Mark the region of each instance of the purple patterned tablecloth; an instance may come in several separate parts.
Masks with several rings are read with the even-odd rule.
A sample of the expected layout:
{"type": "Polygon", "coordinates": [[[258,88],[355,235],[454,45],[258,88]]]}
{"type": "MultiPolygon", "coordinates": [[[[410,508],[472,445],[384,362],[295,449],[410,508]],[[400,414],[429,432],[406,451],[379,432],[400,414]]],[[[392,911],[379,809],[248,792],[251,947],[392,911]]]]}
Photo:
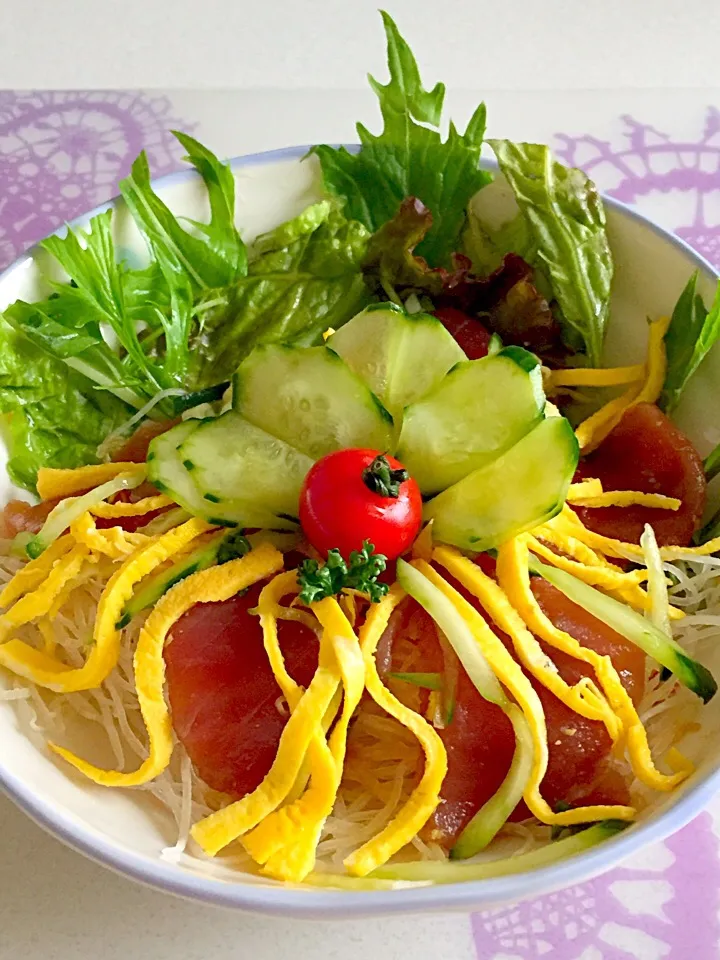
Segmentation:
{"type": "MultiPolygon", "coordinates": [[[[562,960],[716,960],[720,955],[720,846],[720,804],[672,838],[643,852],[602,878],[531,902],[452,920],[458,927],[457,944],[438,944],[437,957],[468,958],[469,942],[482,960],[532,960],[546,956],[562,960]]],[[[23,250],[61,224],[112,196],[137,153],[146,148],[155,176],[180,167],[181,150],[168,131],[176,127],[195,132],[214,146],[216,131],[224,143],[234,143],[208,92],[206,113],[198,108],[199,96],[135,92],[0,92],[0,269],[12,262],[23,250]]],[[[635,116],[604,116],[597,122],[604,135],[597,136],[589,119],[586,129],[569,136],[557,132],[557,118],[546,135],[563,159],[585,168],[603,190],[669,226],[720,268],[720,112],[695,105],[693,117],[695,133],[689,136],[687,121],[680,136],[663,131],[635,116]]],[[[240,122],[244,101],[239,101],[235,122],[240,122]]],[[[672,117],[667,117],[667,130],[676,128],[672,117]]]]}

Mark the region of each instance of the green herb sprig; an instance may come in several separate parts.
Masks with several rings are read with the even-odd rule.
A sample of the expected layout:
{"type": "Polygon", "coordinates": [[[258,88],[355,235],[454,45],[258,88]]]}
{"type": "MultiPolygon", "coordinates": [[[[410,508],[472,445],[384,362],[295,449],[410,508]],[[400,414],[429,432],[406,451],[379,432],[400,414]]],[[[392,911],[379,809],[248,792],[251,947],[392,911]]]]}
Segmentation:
{"type": "Polygon", "coordinates": [[[375,554],[373,545],[369,540],[365,540],[361,550],[351,552],[347,563],[337,548],[329,550],[326,562],[322,564],[313,559],[307,559],[301,565],[298,572],[298,584],[301,588],[299,595],[300,602],[311,604],[327,597],[338,595],[344,589],[354,589],[366,594],[372,603],[379,602],[388,592],[388,585],[377,581],[378,576],[387,568],[387,558],[382,554],[375,554]]]}

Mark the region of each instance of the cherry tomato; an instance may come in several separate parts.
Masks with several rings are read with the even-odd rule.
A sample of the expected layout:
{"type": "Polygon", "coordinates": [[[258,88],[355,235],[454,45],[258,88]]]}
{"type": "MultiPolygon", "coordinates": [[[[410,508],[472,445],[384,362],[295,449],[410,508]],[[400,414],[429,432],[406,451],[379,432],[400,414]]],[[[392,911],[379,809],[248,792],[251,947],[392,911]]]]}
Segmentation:
{"type": "Polygon", "coordinates": [[[303,529],[311,544],[326,557],[329,550],[336,548],[346,560],[352,550],[361,550],[364,540],[371,541],[376,551],[391,560],[403,554],[412,544],[420,529],[422,518],[422,502],[418,486],[395,458],[370,449],[346,449],[329,454],[315,463],[305,479],[300,497],[299,518],[303,529]]]}

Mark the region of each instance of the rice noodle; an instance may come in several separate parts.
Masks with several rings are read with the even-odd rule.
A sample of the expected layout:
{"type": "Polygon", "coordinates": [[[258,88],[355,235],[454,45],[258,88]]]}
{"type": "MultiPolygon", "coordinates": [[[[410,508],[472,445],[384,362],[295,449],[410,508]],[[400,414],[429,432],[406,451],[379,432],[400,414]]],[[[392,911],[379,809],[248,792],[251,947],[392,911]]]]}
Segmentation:
{"type": "MultiPolygon", "coordinates": [[[[410,732],[367,700],[362,701],[351,726],[341,788],[334,808],[325,825],[317,849],[317,872],[341,873],[344,858],[387,825],[414,788],[423,763],[421,747],[410,732]]],[[[139,614],[125,630],[118,664],[99,689],[59,696],[18,681],[0,693],[0,700],[12,702],[30,732],[71,746],[79,725],[93,728],[90,735],[99,752],[119,769],[131,768],[148,755],[147,736],[138,705],[132,666],[133,653],[145,614],[139,614]]],[[[190,825],[217,808],[216,795],[201,781],[184,749],[177,743],[169,768],[150,783],[131,789],[163,808],[168,814],[167,844],[160,853],[164,859],[228,879],[238,869],[258,876],[258,868],[237,843],[216,859],[207,858],[190,838],[190,825]]],[[[693,656],[720,673],[720,557],[690,555],[661,565],[671,581],[669,601],[687,614],[671,624],[673,637],[693,656]]],[[[648,659],[645,693],[637,709],[659,763],[670,748],[679,745],[696,762],[702,759],[708,740],[720,731],[720,704],[706,706],[672,677],[662,681],[658,667],[648,659]],[[703,728],[697,726],[703,711],[703,728]]],[[[112,562],[101,558],[90,575],[78,583],[51,624],[57,656],[72,667],[84,663],[102,589],[113,568],[112,562]]],[[[482,857],[516,856],[549,842],[550,828],[533,821],[506,824],[482,857]]],[[[406,673],[418,668],[417,625],[411,620],[399,630],[392,620],[389,629],[395,633],[395,647],[406,673]]],[[[444,849],[424,836],[416,836],[398,858],[445,859],[444,849]]],[[[420,688],[387,679],[394,693],[414,709],[421,709],[420,688]]],[[[633,799],[642,813],[659,798],[636,780],[630,785],[633,799]]],[[[24,563],[18,557],[0,556],[0,583],[7,583],[24,563]]],[[[36,626],[29,624],[19,628],[17,636],[40,649],[45,641],[36,626]]],[[[306,620],[306,611],[287,607],[282,614],[289,619],[306,620]]],[[[631,779],[629,763],[618,759],[617,767],[631,779]]],[[[288,705],[279,697],[276,709],[285,714],[288,705]]],[[[0,549],[9,550],[10,541],[1,541],[0,549]]]]}

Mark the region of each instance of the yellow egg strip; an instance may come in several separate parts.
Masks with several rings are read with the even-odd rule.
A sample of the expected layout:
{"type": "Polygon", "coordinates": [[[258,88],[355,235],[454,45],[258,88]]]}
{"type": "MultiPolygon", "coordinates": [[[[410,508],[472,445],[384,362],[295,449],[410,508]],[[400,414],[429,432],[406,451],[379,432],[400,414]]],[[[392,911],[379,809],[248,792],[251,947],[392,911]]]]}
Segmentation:
{"type": "Polygon", "coordinates": [[[290,570],[275,576],[262,590],[259,597],[257,608],[263,633],[265,650],[274,676],[287,702],[291,712],[297,705],[304,692],[303,688],[293,679],[287,671],[279,643],[277,621],[281,608],[280,602],[287,594],[296,594],[299,590],[296,570],[290,570]]]}
{"type": "Polygon", "coordinates": [[[611,562],[601,553],[595,551],[585,543],[573,536],[559,532],[554,521],[549,521],[541,526],[533,529],[532,533],[538,538],[554,546],[568,557],[586,566],[603,568],[612,572],[624,572],[617,564],[611,562]]]}
{"type": "Polygon", "coordinates": [[[571,483],[568,489],[568,493],[566,498],[567,502],[573,502],[577,497],[596,496],[603,493],[603,489],[601,481],[595,478],[589,478],[582,481],[571,483]]]}
{"type": "Polygon", "coordinates": [[[40,556],[30,561],[16,573],[0,593],[0,607],[6,608],[18,598],[43,582],[52,570],[56,562],[72,550],[75,545],[73,538],[66,534],[53,542],[40,556]]]}
{"type": "Polygon", "coordinates": [[[542,823],[567,825],[612,817],[631,819],[635,813],[633,808],[620,805],[600,805],[578,808],[558,813],[552,810],[541,794],[541,784],[547,770],[548,760],[547,730],[542,704],[528,677],[478,611],[463,597],[429,564],[424,563],[417,566],[448,598],[471,630],[496,676],[511,694],[528,722],[534,746],[533,765],[531,775],[523,793],[523,797],[530,810],[542,823]]]}
{"type": "Polygon", "coordinates": [[[647,571],[643,570],[624,572],[615,569],[611,570],[606,566],[590,566],[558,553],[532,535],[524,535],[523,538],[533,552],[555,566],[568,572],[587,583],[605,589],[616,589],[637,588],[641,595],[640,601],[643,605],[647,596],[639,587],[639,583],[647,579],[647,571]]]}
{"type": "Polygon", "coordinates": [[[135,474],[146,471],[145,463],[125,462],[114,462],[80,467],[75,469],[40,468],[38,472],[37,485],[38,493],[42,500],[62,498],[94,488],[114,478],[122,473],[131,473],[135,474]]]}
{"type": "Polygon", "coordinates": [[[568,497],[568,502],[578,506],[590,508],[641,506],[649,508],[662,509],[673,511],[679,510],[682,504],[681,500],[660,494],[646,493],[639,491],[609,491],[594,495],[573,495],[568,497]]]}
{"type": "Polygon", "coordinates": [[[86,511],[70,525],[70,534],[77,541],[97,553],[103,554],[113,559],[123,559],[136,550],[138,546],[148,542],[148,538],[145,534],[124,531],[121,527],[115,526],[102,530],[98,530],[90,511],[86,511]]]}
{"type": "Polygon", "coordinates": [[[95,577],[97,569],[97,558],[88,553],[85,563],[74,577],[66,581],[62,588],[55,598],[47,614],[48,619],[53,622],[77,588],[91,579],[95,577]]]}
{"type": "Polygon", "coordinates": [[[397,583],[380,602],[372,605],[360,632],[360,644],[365,666],[365,686],[371,697],[383,710],[410,730],[419,741],[425,756],[425,767],[420,781],[392,821],[376,835],[347,857],[343,864],[352,876],[365,876],[378,866],[384,863],[411,840],[428,820],[438,805],[441,787],[447,771],[447,757],[444,745],[438,734],[426,720],[396,699],[384,685],[378,675],[375,660],[375,651],[393,610],[406,596],[397,583]]]}
{"type": "Polygon", "coordinates": [[[662,390],[665,378],[667,364],[664,338],[670,323],[670,317],[662,317],[650,323],[649,330],[645,379],[643,385],[633,385],[619,397],[615,398],[578,426],[576,436],[582,452],[587,453],[595,449],[620,421],[627,409],[639,403],[647,402],[652,403],[656,402],[662,390]]]}
{"type": "Polygon", "coordinates": [[[478,566],[451,547],[441,546],[434,549],[433,558],[446,569],[477,598],[496,624],[509,635],[520,661],[531,674],[569,708],[587,719],[602,722],[614,743],[621,734],[620,722],[602,694],[588,678],[572,686],[568,685],[560,675],[555,664],[550,660],[508,599],[504,590],[493,580],[482,572],[478,566]]]}
{"type": "Polygon", "coordinates": [[[585,386],[606,387],[626,384],[644,380],[646,376],[646,369],[645,364],[637,364],[612,368],[573,368],[553,370],[549,372],[548,378],[552,386],[585,386]]]}
{"type": "Polygon", "coordinates": [[[89,554],[86,547],[80,545],[74,547],[61,562],[57,563],[49,572],[41,585],[21,598],[7,611],[0,616],[0,641],[14,628],[23,625],[48,614],[66,583],[74,579],[78,574],[89,554]]]}
{"type": "MultiPolygon", "coordinates": [[[[624,573],[616,569],[612,570],[607,567],[587,566],[579,562],[558,554],[532,536],[523,536],[532,551],[556,567],[570,573],[578,579],[598,588],[643,613],[649,608],[650,600],[649,595],[638,583],[647,579],[647,570],[631,571],[624,573]]],[[[677,608],[673,608],[675,620],[681,618],[685,615],[677,608]]]]}
{"type": "MultiPolygon", "coordinates": [[[[287,618],[297,619],[315,631],[318,621],[310,611],[284,606],[280,602],[285,595],[298,593],[297,570],[291,570],[277,576],[261,590],[257,609],[263,632],[265,650],[273,673],[291,712],[295,709],[304,691],[288,673],[279,644],[277,620],[287,618]]],[[[293,788],[286,799],[291,803],[301,796],[307,783],[313,758],[320,764],[326,761],[325,752],[327,748],[325,735],[339,708],[340,678],[338,676],[338,688],[323,720],[322,729],[312,741],[293,788]],[[323,755],[315,753],[319,749],[323,755]]]]}
{"type": "Polygon", "coordinates": [[[38,623],[38,628],[42,637],[44,642],[43,651],[46,655],[51,656],[53,655],[57,646],[57,641],[52,623],[48,617],[42,617],[38,623]]]}
{"type": "Polygon", "coordinates": [[[243,844],[256,861],[265,865],[262,873],[287,882],[300,882],[313,870],[317,844],[324,824],[334,805],[343,772],[348,726],[364,690],[364,662],[356,636],[349,621],[334,598],[327,598],[311,606],[324,630],[330,633],[344,688],[343,709],[327,744],[323,739],[313,758],[310,786],[297,801],[272,813],[257,827],[243,838],[243,844]]]}
{"type": "Polygon", "coordinates": [[[633,385],[618,397],[614,398],[577,426],[575,433],[581,452],[585,454],[594,450],[620,421],[626,410],[636,401],[640,391],[639,385],[633,385]]]}
{"type": "Polygon", "coordinates": [[[107,519],[138,516],[161,509],[165,507],[174,505],[174,501],[162,493],[158,495],[147,497],[133,503],[127,502],[119,502],[113,503],[101,502],[89,507],[89,512],[96,516],[107,519]]]}
{"type": "Polygon", "coordinates": [[[39,685],[58,692],[66,693],[95,688],[100,685],[116,665],[120,648],[120,632],[115,628],[137,582],[193,539],[210,528],[204,520],[194,519],[139,547],[120,567],[107,583],[99,602],[96,615],[92,646],[85,664],[80,668],[70,669],[53,658],[40,653],[22,641],[12,639],[0,647],[0,663],[17,674],[39,685]]]}
{"type": "MultiPolygon", "coordinates": [[[[560,514],[547,523],[557,530],[568,533],[592,548],[612,557],[643,561],[645,555],[640,545],[626,542],[607,537],[589,530],[570,507],[565,506],[560,514]]],[[[686,555],[707,556],[720,551],[720,536],[697,547],[688,547],[677,545],[660,546],[660,554],[663,560],[677,560],[686,555]]]]}
{"type": "Polygon", "coordinates": [[[585,647],[574,637],[556,627],[539,606],[532,592],[528,566],[528,548],[520,537],[500,547],[498,562],[498,573],[500,581],[514,607],[523,618],[533,633],[550,645],[588,663],[592,667],[605,694],[623,726],[628,752],[635,775],[646,785],[656,790],[669,792],[692,771],[685,769],[672,775],[665,775],[658,771],[653,762],[644,726],[641,722],[634,705],[617,672],[610,657],[585,647]]]}
{"type": "Polygon", "coordinates": [[[212,814],[195,824],[190,833],[207,855],[214,856],[225,846],[251,830],[283,802],[294,786],[311,742],[321,728],[323,718],[336,692],[340,678],[331,638],[324,630],[320,640],[319,666],[309,686],[300,698],[282,732],[276,757],[270,770],[262,782],[252,793],[212,814]]]}
{"type": "Polygon", "coordinates": [[[197,602],[217,602],[226,600],[259,580],[271,575],[283,567],[282,555],[271,545],[262,545],[241,558],[193,574],[170,589],[158,602],[141,629],[134,657],[135,685],[142,717],[148,734],[149,748],[148,757],[135,771],[129,772],[102,769],[81,759],[71,752],[50,742],[49,748],[94,782],[107,787],[129,787],[146,783],[160,774],[168,765],[173,748],[172,725],[164,694],[165,670],[163,650],[167,634],[178,619],[197,602]]]}

